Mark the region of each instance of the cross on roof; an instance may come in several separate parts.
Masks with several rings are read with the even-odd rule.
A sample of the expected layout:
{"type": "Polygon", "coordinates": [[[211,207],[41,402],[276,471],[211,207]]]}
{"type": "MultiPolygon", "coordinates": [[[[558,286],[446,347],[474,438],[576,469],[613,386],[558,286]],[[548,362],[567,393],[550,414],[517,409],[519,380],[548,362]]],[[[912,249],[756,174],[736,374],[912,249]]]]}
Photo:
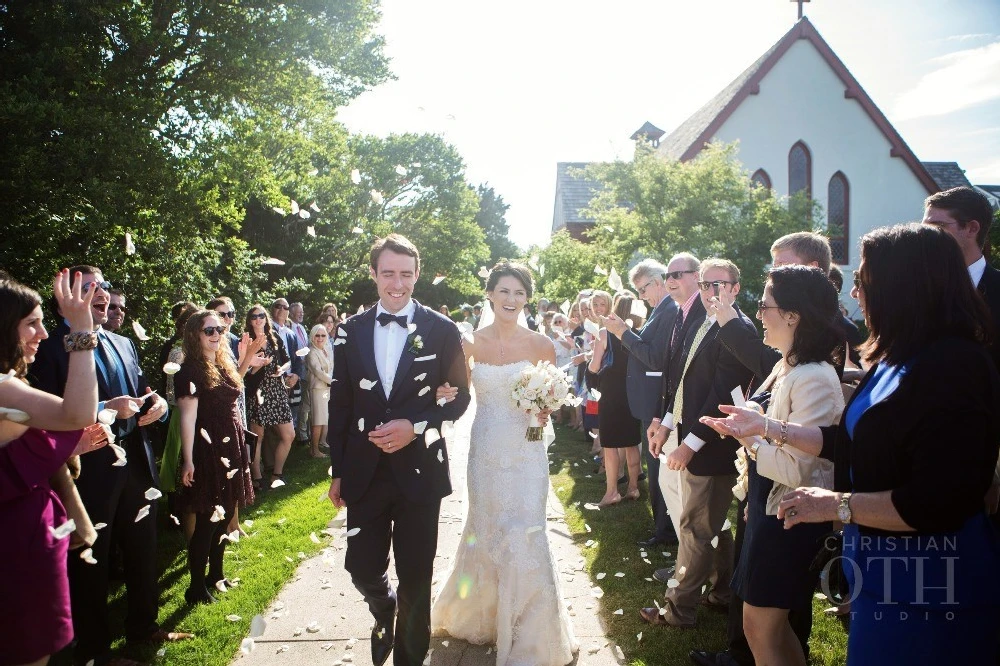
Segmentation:
{"type": "Polygon", "coordinates": [[[798,19],[801,19],[803,16],[803,2],[808,2],[811,0],[789,0],[792,2],[796,2],[798,5],[798,19]]]}

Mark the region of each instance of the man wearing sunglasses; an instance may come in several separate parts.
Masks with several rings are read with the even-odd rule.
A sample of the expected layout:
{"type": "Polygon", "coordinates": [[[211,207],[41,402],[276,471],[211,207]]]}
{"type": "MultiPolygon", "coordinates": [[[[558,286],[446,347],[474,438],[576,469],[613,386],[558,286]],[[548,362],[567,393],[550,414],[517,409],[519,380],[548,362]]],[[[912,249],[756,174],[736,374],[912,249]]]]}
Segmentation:
{"type": "Polygon", "coordinates": [[[645,259],[630,270],[629,279],[639,295],[652,310],[642,328],[635,331],[613,313],[601,318],[602,325],[612,334],[619,338],[629,355],[626,379],[626,391],[630,411],[642,424],[642,448],[647,470],[649,494],[654,520],[654,532],[639,544],[647,548],[677,544],[677,538],[658,483],[659,462],[648,450],[647,432],[652,420],[662,414],[660,403],[661,385],[669,357],[669,342],[680,310],[669,294],[666,283],[668,268],[654,259],[645,259]]]}
{"type": "MultiPolygon", "coordinates": [[[[108,607],[110,544],[115,541],[121,547],[128,602],[125,629],[128,641],[165,641],[184,637],[161,630],[157,622],[158,596],[156,558],[156,525],[157,503],[146,498],[147,491],[160,485],[146,426],[167,417],[167,402],[152,392],[141,369],[136,348],[129,338],[101,329],[108,322],[111,284],[105,280],[101,269],[91,266],[75,266],[69,272],[81,272],[84,285],[97,290],[92,302],[93,319],[99,340],[94,356],[98,382],[98,410],[113,409],[117,415],[111,427],[116,444],[89,455],[75,484],[93,524],[106,523],[93,547],[94,565],[72,556],[67,560],[74,630],[77,641],[74,656],[76,663],[104,663],[110,656],[112,637],[108,607]]],[[[64,394],[69,356],[62,341],[69,328],[57,311],[59,323],[52,335],[41,343],[30,377],[33,386],[68,399],[73,398],[64,394]]]]}
{"type": "Polygon", "coordinates": [[[118,331],[124,323],[124,318],[127,311],[125,305],[125,297],[121,289],[112,288],[109,292],[108,317],[108,321],[102,327],[104,330],[114,332],[118,331]]]}

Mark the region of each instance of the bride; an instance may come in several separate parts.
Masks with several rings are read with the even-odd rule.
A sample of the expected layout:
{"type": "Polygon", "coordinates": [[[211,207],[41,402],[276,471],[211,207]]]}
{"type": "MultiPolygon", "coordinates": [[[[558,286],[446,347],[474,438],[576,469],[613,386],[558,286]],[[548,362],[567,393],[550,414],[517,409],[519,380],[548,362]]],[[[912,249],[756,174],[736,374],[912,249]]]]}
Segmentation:
{"type": "Polygon", "coordinates": [[[541,360],[556,361],[551,340],[518,324],[518,319],[534,288],[530,271],[524,265],[502,261],[494,267],[487,281],[487,296],[495,321],[476,331],[472,342],[465,338],[465,351],[471,365],[471,380],[476,393],[477,409],[472,427],[468,469],[468,513],[456,558],[432,608],[432,630],[435,635],[447,635],[476,644],[497,644],[497,666],[562,666],[571,662],[577,646],[560,591],[559,580],[546,533],[546,506],[549,488],[546,442],[529,442],[524,438],[530,417],[513,406],[510,395],[520,371],[541,360]]]}

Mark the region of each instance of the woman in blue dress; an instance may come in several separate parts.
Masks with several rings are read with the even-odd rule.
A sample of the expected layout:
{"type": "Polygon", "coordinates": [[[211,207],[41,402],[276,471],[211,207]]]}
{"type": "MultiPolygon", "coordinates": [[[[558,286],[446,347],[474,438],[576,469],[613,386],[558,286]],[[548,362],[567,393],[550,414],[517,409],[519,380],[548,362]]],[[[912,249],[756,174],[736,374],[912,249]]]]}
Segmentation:
{"type": "Polygon", "coordinates": [[[784,495],[777,514],[788,530],[800,524],[838,520],[844,524],[843,568],[851,587],[851,618],[847,665],[995,663],[1000,653],[1000,537],[989,522],[984,499],[992,481],[1000,442],[1000,378],[984,345],[990,341],[989,316],[984,302],[972,284],[957,243],[944,232],[931,226],[911,224],[873,230],[861,240],[862,257],[852,293],[863,310],[871,334],[862,351],[870,369],[847,406],[839,426],[824,428],[775,422],[747,409],[725,408],[730,417],[709,422],[721,432],[744,438],[777,427],[794,446],[834,461],[834,491],[804,486],[784,495]]]}

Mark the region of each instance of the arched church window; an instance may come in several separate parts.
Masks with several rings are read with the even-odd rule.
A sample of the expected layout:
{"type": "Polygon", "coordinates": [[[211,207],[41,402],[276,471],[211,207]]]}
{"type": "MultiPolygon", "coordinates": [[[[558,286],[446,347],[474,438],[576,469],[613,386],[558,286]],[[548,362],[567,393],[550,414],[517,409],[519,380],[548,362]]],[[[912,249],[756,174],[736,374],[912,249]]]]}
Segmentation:
{"type": "Polygon", "coordinates": [[[838,264],[844,265],[849,263],[849,246],[850,240],[849,217],[850,204],[849,193],[849,184],[843,173],[838,171],[831,178],[828,185],[827,209],[828,213],[828,233],[832,254],[833,261],[838,264]]]}
{"type": "Polygon", "coordinates": [[[803,142],[799,141],[790,149],[788,161],[789,185],[789,195],[793,195],[804,190],[806,195],[811,197],[811,156],[809,150],[803,142]]]}
{"type": "Polygon", "coordinates": [[[751,182],[756,185],[769,189],[772,187],[770,177],[764,169],[759,169],[753,173],[751,177],[751,182]]]}

